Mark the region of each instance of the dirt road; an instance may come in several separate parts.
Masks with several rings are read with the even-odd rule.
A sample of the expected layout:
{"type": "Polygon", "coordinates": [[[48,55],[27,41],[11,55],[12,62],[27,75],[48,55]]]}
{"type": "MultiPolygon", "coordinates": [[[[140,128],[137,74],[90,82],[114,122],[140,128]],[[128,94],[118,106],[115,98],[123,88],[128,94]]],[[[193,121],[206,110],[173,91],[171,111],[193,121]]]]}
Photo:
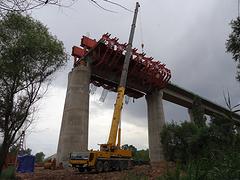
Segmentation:
{"type": "MultiPolygon", "coordinates": [[[[85,180],[83,179],[92,180],[116,180],[139,179],[150,179],[155,179],[165,173],[167,169],[166,165],[163,165],[151,167],[150,165],[143,165],[141,166],[136,166],[134,167],[130,170],[121,171],[116,171],[105,173],[98,173],[94,172],[86,173],[80,173],[76,170],[72,169],[52,170],[48,170],[41,168],[35,168],[35,172],[33,173],[26,173],[22,174],[18,173],[17,175],[18,179],[25,180],[43,180],[41,179],[48,180],[85,180]]],[[[168,168],[173,168],[173,165],[169,166],[168,164],[168,168]]]]}

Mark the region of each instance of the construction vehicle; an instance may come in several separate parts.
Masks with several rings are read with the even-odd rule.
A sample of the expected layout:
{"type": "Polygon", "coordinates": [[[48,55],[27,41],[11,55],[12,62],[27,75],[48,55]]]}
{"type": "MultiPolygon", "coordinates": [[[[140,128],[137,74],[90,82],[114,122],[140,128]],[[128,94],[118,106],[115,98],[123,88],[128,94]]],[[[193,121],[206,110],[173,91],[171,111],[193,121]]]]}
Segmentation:
{"type": "Polygon", "coordinates": [[[120,80],[120,83],[117,90],[117,96],[113,115],[111,127],[109,136],[107,144],[100,144],[100,150],[94,151],[92,150],[88,152],[74,152],[70,153],[70,158],[69,162],[72,167],[78,168],[79,171],[82,172],[86,170],[88,171],[94,169],[98,172],[107,172],[113,170],[123,170],[129,168],[132,160],[132,154],[131,150],[121,148],[121,114],[123,103],[125,91],[127,76],[132,49],[132,44],[135,28],[137,18],[138,8],[140,7],[137,1],[134,16],[128,43],[126,50],[125,58],[120,80]],[[118,142],[116,143],[117,138],[118,142]]]}

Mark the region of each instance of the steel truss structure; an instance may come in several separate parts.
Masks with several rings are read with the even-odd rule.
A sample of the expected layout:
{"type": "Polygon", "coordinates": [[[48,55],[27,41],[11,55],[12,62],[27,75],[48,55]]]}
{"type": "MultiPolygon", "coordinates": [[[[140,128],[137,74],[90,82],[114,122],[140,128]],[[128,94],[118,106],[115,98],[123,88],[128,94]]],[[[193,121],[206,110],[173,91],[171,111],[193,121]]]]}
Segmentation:
{"type": "MultiPolygon", "coordinates": [[[[115,37],[111,38],[111,34],[107,33],[103,35],[99,41],[85,36],[82,37],[81,42],[81,47],[74,46],[72,50],[72,54],[74,57],[74,68],[83,62],[90,62],[92,71],[91,81],[94,85],[99,86],[112,91],[116,91],[117,84],[119,81],[123,65],[127,45],[126,43],[122,44],[118,42],[119,39],[115,37]]],[[[166,66],[166,65],[157,60],[155,60],[151,57],[147,57],[145,53],[139,53],[137,48],[133,48],[130,62],[127,83],[127,87],[126,94],[131,97],[138,98],[149,92],[154,89],[163,89],[167,84],[171,77],[171,72],[166,66]]]]}

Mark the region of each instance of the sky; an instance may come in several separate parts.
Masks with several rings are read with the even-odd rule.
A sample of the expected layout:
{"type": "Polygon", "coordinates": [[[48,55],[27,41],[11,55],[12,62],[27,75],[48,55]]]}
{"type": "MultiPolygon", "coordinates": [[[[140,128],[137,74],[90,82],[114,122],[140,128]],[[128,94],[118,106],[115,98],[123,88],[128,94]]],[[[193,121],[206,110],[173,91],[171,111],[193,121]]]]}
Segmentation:
{"type": "MultiPolygon", "coordinates": [[[[230,54],[226,53],[225,44],[231,29],[229,25],[230,21],[236,18],[237,14],[237,0],[180,0],[163,0],[159,1],[149,0],[140,0],[140,9],[133,46],[139,48],[142,42],[144,43],[144,50],[147,55],[166,64],[172,73],[171,81],[179,86],[191,91],[220,105],[225,106],[223,92],[229,91],[232,100],[232,104],[240,103],[240,83],[235,80],[236,72],[236,64],[232,59],[230,54]]],[[[32,16],[40,21],[48,27],[50,32],[63,42],[66,50],[70,55],[72,46],[80,44],[80,40],[83,35],[90,35],[91,38],[99,39],[101,35],[107,32],[111,33],[113,37],[118,37],[120,42],[127,42],[131,25],[133,14],[123,9],[100,0],[97,1],[104,7],[116,11],[117,13],[108,12],[96,7],[88,0],[81,0],[74,4],[68,8],[60,8],[52,6],[47,6],[30,12],[32,16]]],[[[32,149],[34,153],[43,151],[47,156],[56,153],[66,92],[68,72],[70,72],[74,61],[71,57],[65,67],[55,74],[47,93],[38,105],[38,111],[35,115],[35,120],[32,126],[26,134],[26,146],[32,149]]],[[[148,149],[147,111],[146,102],[144,96],[124,106],[122,114],[122,144],[132,144],[139,149],[148,149]]],[[[90,97],[89,140],[89,149],[97,149],[99,143],[105,143],[108,137],[116,94],[110,91],[104,103],[100,102],[99,99],[102,89],[98,88],[97,92],[90,97]]],[[[171,103],[164,101],[164,108],[165,118],[167,122],[182,122],[189,119],[187,109],[171,103]]],[[[115,0],[115,1],[133,10],[136,2],[128,0],[115,0]]]]}

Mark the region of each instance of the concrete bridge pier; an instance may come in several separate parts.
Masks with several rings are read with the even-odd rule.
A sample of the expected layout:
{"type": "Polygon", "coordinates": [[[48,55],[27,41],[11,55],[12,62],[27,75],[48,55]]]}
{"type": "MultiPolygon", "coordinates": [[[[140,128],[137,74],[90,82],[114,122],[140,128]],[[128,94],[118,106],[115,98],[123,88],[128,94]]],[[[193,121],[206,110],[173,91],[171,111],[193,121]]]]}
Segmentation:
{"type": "Polygon", "coordinates": [[[149,147],[149,151],[150,161],[152,165],[156,165],[162,161],[163,159],[164,161],[163,147],[162,147],[160,134],[163,127],[165,123],[165,120],[163,106],[162,98],[163,96],[163,92],[161,91],[156,90],[146,95],[147,106],[148,122],[148,131],[149,147]]]}
{"type": "Polygon", "coordinates": [[[189,119],[190,117],[190,122],[194,123],[194,118],[193,114],[192,109],[188,109],[189,119]]]}
{"type": "Polygon", "coordinates": [[[64,108],[61,127],[60,132],[56,159],[58,164],[62,162],[64,166],[67,166],[69,155],[70,152],[83,151],[87,151],[88,147],[88,139],[89,105],[89,89],[90,77],[91,73],[90,68],[86,63],[74,68],[69,74],[67,91],[64,108]]]}

